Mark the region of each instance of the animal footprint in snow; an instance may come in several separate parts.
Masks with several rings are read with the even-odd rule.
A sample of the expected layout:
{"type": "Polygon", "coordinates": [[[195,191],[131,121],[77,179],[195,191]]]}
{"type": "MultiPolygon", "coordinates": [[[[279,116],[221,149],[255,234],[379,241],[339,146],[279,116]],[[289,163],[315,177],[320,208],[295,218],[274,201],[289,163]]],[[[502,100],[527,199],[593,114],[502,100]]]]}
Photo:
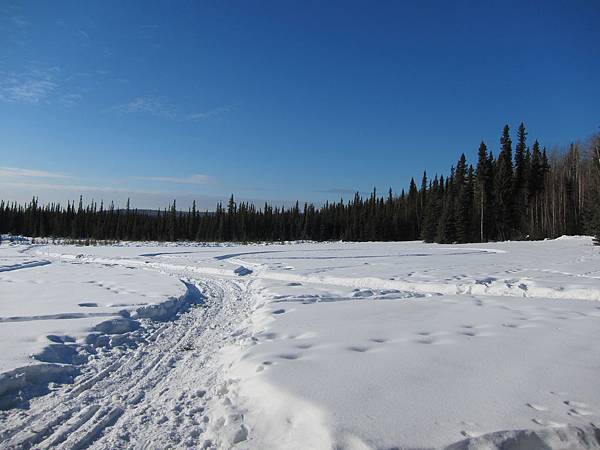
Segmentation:
{"type": "Polygon", "coordinates": [[[532,403],[527,403],[526,405],[531,408],[537,411],[547,411],[548,409],[547,407],[540,405],[532,403]]]}
{"type": "Polygon", "coordinates": [[[277,333],[271,332],[264,332],[266,333],[261,333],[260,336],[261,337],[266,340],[274,340],[278,338],[278,337],[277,333]]]}
{"type": "Polygon", "coordinates": [[[85,302],[77,304],[79,307],[90,308],[98,307],[98,304],[93,302],[85,302]]]}
{"type": "Polygon", "coordinates": [[[561,391],[550,391],[551,394],[559,396],[564,396],[569,395],[565,392],[561,391]]]}
{"type": "Polygon", "coordinates": [[[568,401],[563,402],[570,407],[570,409],[567,414],[574,416],[586,416],[594,414],[587,409],[588,405],[582,402],[572,401],[568,401]]]}
{"type": "Polygon", "coordinates": [[[475,438],[484,434],[485,433],[474,431],[463,430],[459,432],[463,437],[470,438],[475,438]]]}
{"type": "Polygon", "coordinates": [[[562,427],[567,426],[567,424],[559,422],[550,421],[542,419],[535,418],[531,421],[541,426],[546,427],[562,427]]]}
{"type": "Polygon", "coordinates": [[[261,372],[266,368],[274,364],[272,361],[266,360],[268,361],[264,361],[256,368],[256,372],[261,372]]]}
{"type": "Polygon", "coordinates": [[[577,408],[588,408],[588,405],[582,402],[568,400],[564,402],[566,405],[577,408]]]}
{"type": "Polygon", "coordinates": [[[369,349],[368,347],[360,346],[351,346],[347,348],[349,350],[355,352],[363,353],[368,351],[369,349]]]}
{"type": "Polygon", "coordinates": [[[296,345],[296,348],[305,350],[313,347],[313,345],[311,344],[305,343],[307,344],[300,344],[296,345]]]}

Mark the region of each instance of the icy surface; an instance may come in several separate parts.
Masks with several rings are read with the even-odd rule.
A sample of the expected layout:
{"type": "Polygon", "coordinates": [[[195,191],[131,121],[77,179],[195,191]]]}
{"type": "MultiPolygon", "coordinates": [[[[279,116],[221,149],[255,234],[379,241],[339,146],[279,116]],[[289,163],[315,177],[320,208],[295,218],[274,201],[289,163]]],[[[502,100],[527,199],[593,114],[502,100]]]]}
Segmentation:
{"type": "Polygon", "coordinates": [[[0,413],[0,448],[155,448],[350,449],[430,448],[475,449],[555,449],[600,448],[600,350],[600,251],[587,237],[549,241],[464,245],[439,245],[418,243],[303,243],[280,245],[186,245],[130,244],[108,247],[80,247],[56,245],[0,245],[0,326],[5,392],[15,392],[42,379],[60,381],[40,397],[28,396],[22,410],[10,409],[0,413]],[[205,303],[201,308],[188,308],[192,303],[205,303]]]}

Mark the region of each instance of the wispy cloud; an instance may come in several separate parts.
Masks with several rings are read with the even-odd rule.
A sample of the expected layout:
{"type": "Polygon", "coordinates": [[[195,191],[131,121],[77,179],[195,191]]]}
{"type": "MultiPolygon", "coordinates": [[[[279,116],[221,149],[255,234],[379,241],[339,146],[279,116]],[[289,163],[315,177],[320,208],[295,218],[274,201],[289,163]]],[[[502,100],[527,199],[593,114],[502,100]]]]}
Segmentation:
{"type": "Polygon", "coordinates": [[[209,118],[213,117],[232,112],[238,109],[238,105],[230,105],[226,106],[219,107],[209,110],[203,112],[199,112],[188,114],[186,118],[189,120],[200,120],[209,118]]]}
{"type": "Polygon", "coordinates": [[[57,76],[59,69],[56,67],[51,67],[44,69],[35,69],[20,73],[9,73],[0,71],[0,100],[8,102],[36,104],[46,100],[51,96],[58,87],[57,76]]]}
{"type": "Polygon", "coordinates": [[[58,103],[65,107],[66,108],[70,108],[76,105],[80,102],[83,97],[81,94],[65,94],[58,98],[58,103]]]}
{"type": "Polygon", "coordinates": [[[82,102],[86,94],[110,77],[109,71],[101,70],[67,72],[60,67],[48,65],[37,62],[31,62],[18,71],[0,70],[0,102],[36,105],[38,104],[57,105],[67,108],[73,107],[82,102]]]}
{"type": "Polygon", "coordinates": [[[176,177],[154,176],[144,176],[132,177],[135,179],[140,180],[171,183],[180,184],[207,184],[213,181],[212,177],[202,174],[195,174],[190,176],[182,177],[176,177]]]}
{"type": "Polygon", "coordinates": [[[29,22],[25,20],[22,16],[18,15],[14,15],[12,16],[11,17],[11,22],[16,26],[20,28],[28,27],[29,23],[29,22]]]}
{"type": "Polygon", "coordinates": [[[69,191],[78,192],[99,192],[132,193],[151,193],[153,192],[136,191],[131,189],[100,186],[79,185],[73,184],[35,183],[11,182],[0,182],[0,184],[13,187],[27,188],[36,189],[41,192],[47,190],[69,191]]]}
{"type": "Polygon", "coordinates": [[[232,112],[238,109],[240,105],[229,105],[217,107],[209,110],[191,113],[186,113],[174,107],[168,99],[164,97],[144,96],[139,96],[126,103],[117,105],[108,109],[119,114],[140,113],[146,113],[156,117],[160,117],[173,120],[182,120],[197,121],[214,117],[232,112]]]}
{"type": "Polygon", "coordinates": [[[177,117],[176,111],[167,103],[166,99],[159,97],[138,97],[127,103],[115,106],[110,109],[120,114],[129,113],[147,113],[154,116],[172,119],[177,117]]]}
{"type": "Polygon", "coordinates": [[[73,178],[66,174],[62,173],[39,170],[19,168],[5,167],[0,167],[0,177],[21,178],[21,177],[32,178],[43,178],[58,179],[62,179],[73,178]]]}

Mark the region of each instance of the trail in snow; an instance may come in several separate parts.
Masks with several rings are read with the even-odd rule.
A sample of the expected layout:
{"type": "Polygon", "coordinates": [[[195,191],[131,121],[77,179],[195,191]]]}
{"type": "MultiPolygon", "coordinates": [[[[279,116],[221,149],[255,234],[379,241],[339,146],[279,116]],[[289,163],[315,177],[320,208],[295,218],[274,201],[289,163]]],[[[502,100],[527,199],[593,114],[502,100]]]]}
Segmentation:
{"type": "MultiPolygon", "coordinates": [[[[102,248],[50,247],[29,247],[15,267],[34,254],[51,263],[21,271],[28,265],[0,274],[0,288],[11,294],[30,284],[30,273],[50,289],[53,274],[68,274],[85,288],[80,299],[73,298],[68,305],[84,309],[60,314],[44,303],[25,315],[9,304],[0,305],[0,326],[61,326],[81,320],[97,331],[87,335],[86,342],[107,341],[90,360],[79,365],[72,384],[51,384],[47,395],[29,399],[29,408],[0,411],[0,448],[79,449],[149,448],[362,449],[450,445],[452,449],[550,448],[599,448],[600,401],[595,380],[600,362],[592,344],[598,340],[599,306],[576,299],[600,300],[598,256],[580,241],[567,242],[495,244],[482,248],[397,244],[308,244],[277,246],[265,251],[263,246],[187,251],[157,248],[141,254],[138,247],[102,248]],[[157,283],[149,294],[151,280],[185,281],[189,307],[163,293],[168,284],[157,283]],[[126,280],[143,279],[143,287],[126,280]]],[[[49,328],[45,333],[52,346],[75,347],[74,336],[49,328]]],[[[69,370],[70,364],[41,364],[30,369],[59,370],[69,370]]]]}
{"type": "Polygon", "coordinates": [[[4,265],[0,266],[0,272],[7,272],[16,270],[20,270],[26,268],[31,268],[51,264],[51,262],[47,260],[43,260],[39,261],[30,261],[9,265],[4,265]]]}
{"type": "Polygon", "coordinates": [[[32,401],[32,407],[27,411],[13,410],[2,413],[1,448],[71,449],[88,448],[166,448],[170,445],[209,448],[221,448],[220,443],[234,440],[242,426],[226,416],[219,417],[218,413],[226,414],[227,408],[219,403],[225,395],[221,389],[223,371],[217,358],[219,350],[236,340],[235,328],[250,314],[250,307],[241,287],[235,281],[194,281],[205,301],[205,306],[195,308],[174,322],[147,324],[149,334],[143,337],[144,342],[134,351],[111,352],[92,362],[74,384],[57,389],[50,394],[32,401]],[[218,404],[216,416],[204,410],[212,402],[218,404]]]}

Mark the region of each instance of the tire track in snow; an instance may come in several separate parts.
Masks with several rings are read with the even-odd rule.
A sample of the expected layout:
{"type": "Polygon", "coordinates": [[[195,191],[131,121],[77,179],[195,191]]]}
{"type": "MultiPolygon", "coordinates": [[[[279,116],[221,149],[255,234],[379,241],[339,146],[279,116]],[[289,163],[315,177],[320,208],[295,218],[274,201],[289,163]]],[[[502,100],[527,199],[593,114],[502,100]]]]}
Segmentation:
{"type": "MultiPolygon", "coordinates": [[[[159,411],[162,393],[176,380],[188,386],[209,382],[206,389],[218,397],[217,388],[214,384],[222,374],[216,355],[223,346],[238,338],[232,332],[250,313],[248,298],[241,295],[240,285],[234,281],[210,280],[194,282],[206,298],[206,307],[194,308],[173,322],[159,324],[145,339],[148,343],[122,355],[115,350],[91,363],[77,384],[64,387],[45,396],[32,400],[30,409],[26,414],[11,410],[3,418],[0,448],[22,449],[33,448],[45,449],[56,448],[74,449],[87,447],[112,449],[128,446],[124,437],[133,433],[140,439],[148,434],[148,425],[156,430],[166,427],[151,423],[153,415],[148,409],[159,411]],[[192,369],[176,374],[182,358],[192,369]],[[184,351],[191,346],[200,348],[201,354],[184,351]]],[[[178,431],[183,434],[190,430],[189,442],[200,442],[203,429],[185,427],[178,431]]],[[[151,440],[155,446],[157,437],[150,431],[151,440]]],[[[170,434],[162,429],[161,438],[170,434]]],[[[171,272],[172,275],[181,276],[185,274],[171,272]]]]}

